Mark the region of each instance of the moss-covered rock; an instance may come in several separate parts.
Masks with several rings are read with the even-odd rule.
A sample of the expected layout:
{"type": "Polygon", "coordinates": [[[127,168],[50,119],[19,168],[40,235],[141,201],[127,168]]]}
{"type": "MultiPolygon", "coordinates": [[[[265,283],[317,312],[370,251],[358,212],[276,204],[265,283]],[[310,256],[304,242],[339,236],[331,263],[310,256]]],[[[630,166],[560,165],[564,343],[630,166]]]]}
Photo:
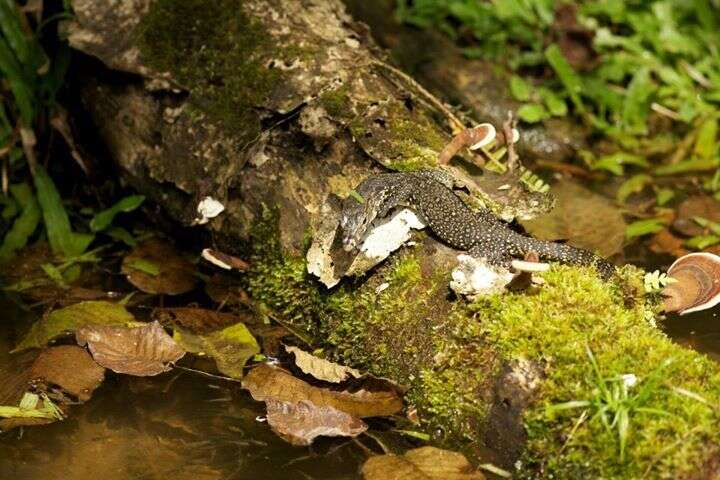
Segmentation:
{"type": "Polygon", "coordinates": [[[405,402],[417,408],[422,427],[438,443],[471,451],[499,432],[489,432],[496,423],[497,401],[513,403],[516,399],[498,398],[497,385],[508,365],[531,364],[539,366],[543,379],[529,389],[531,396],[517,420],[527,433],[527,442],[519,462],[519,476],[532,478],[674,478],[702,470],[709,460],[706,445],[718,445],[716,405],[720,405],[720,368],[705,356],[674,344],[649,321],[656,306],[643,297],[639,271],[628,266],[614,284],[601,281],[593,269],[557,265],[544,275],[546,283],[535,291],[525,291],[487,297],[468,303],[448,296],[449,271],[426,272],[422,267],[422,246],[395,255],[370,278],[357,280],[329,291],[304,273],[302,259],[280,261],[282,255],[250,274],[253,295],[309,330],[335,359],[410,386],[405,402]],[[621,461],[617,425],[607,430],[592,407],[556,411],[549,407],[570,401],[595,399],[598,394],[598,380],[587,352],[592,351],[606,380],[633,373],[638,382],[627,391],[631,398],[656,376],[661,380],[636,407],[629,407],[626,455],[621,461]],[[673,360],[665,369],[657,368],[669,359],[673,360]]]}

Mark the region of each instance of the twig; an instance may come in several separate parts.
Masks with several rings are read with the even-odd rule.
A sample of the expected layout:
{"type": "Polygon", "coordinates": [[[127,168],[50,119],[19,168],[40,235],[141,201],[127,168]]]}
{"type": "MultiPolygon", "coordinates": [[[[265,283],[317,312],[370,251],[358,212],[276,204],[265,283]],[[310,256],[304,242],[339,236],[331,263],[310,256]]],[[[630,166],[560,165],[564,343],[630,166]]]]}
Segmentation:
{"type": "Polygon", "coordinates": [[[174,368],[179,369],[198,374],[212,378],[217,379],[233,382],[241,383],[241,380],[236,379],[229,377],[217,375],[191,368],[177,365],[175,365],[174,368]]]}
{"type": "Polygon", "coordinates": [[[428,102],[445,115],[449,123],[453,133],[458,133],[465,129],[465,125],[458,116],[454,114],[451,110],[410,76],[396,68],[383,62],[382,62],[376,60],[371,62],[371,64],[385,69],[395,75],[399,77],[404,81],[411,85],[428,102]]]}
{"type": "Polygon", "coordinates": [[[509,109],[506,122],[503,125],[503,131],[507,148],[507,152],[508,156],[507,163],[508,170],[511,172],[516,171],[520,164],[518,155],[515,150],[515,136],[517,121],[514,117],[512,111],[509,109]]]}

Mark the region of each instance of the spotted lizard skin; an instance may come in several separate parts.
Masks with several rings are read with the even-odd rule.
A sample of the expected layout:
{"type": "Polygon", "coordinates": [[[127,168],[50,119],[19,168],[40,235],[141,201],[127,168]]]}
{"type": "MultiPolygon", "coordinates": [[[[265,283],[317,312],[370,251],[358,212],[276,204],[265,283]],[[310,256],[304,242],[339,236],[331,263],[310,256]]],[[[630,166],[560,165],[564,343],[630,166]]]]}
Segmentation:
{"type": "Polygon", "coordinates": [[[341,222],[344,248],[349,251],[358,247],[374,219],[385,217],[395,207],[406,207],[413,210],[439,239],[456,249],[466,251],[473,256],[486,258],[489,263],[507,267],[513,257],[522,257],[529,252],[535,252],[544,260],[585,266],[594,265],[602,277],[608,279],[615,271],[614,265],[590,252],[564,244],[540,240],[518,233],[494,216],[488,210],[474,211],[453,192],[453,178],[442,170],[425,170],[416,172],[379,174],[366,179],[356,189],[363,202],[351,196],[344,201],[341,222]]]}

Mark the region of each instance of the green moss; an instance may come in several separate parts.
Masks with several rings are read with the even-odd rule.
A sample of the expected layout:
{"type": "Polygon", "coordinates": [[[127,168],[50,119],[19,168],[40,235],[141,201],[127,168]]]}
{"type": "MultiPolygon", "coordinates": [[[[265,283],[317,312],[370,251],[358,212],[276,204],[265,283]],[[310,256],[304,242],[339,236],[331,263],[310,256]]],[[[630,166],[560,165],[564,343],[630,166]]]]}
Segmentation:
{"type": "Polygon", "coordinates": [[[334,118],[350,118],[355,115],[350,111],[349,96],[349,89],[345,86],[325,92],[318,97],[319,104],[334,118]]]}
{"type": "Polygon", "coordinates": [[[494,345],[506,359],[532,359],[547,365],[547,378],[543,381],[537,404],[525,413],[529,441],[523,462],[530,472],[536,472],[541,464],[546,478],[675,478],[675,472],[695,469],[700,459],[706,457],[708,444],[718,445],[717,415],[714,410],[701,402],[673,392],[671,388],[678,387],[697,393],[716,406],[720,400],[720,376],[717,365],[707,358],[673,343],[645,320],[646,307],[641,302],[627,303],[627,290],[618,287],[610,288],[590,272],[570,267],[556,267],[545,275],[547,283],[536,296],[522,293],[482,299],[469,306],[469,310],[481,324],[489,344],[494,345]],[[665,374],[664,386],[653,393],[646,406],[668,412],[673,415],[665,417],[640,413],[634,414],[630,422],[631,429],[625,463],[619,461],[617,436],[607,432],[597,419],[584,421],[576,430],[570,441],[566,441],[580,415],[580,410],[570,410],[556,416],[548,413],[546,407],[563,402],[591,399],[595,387],[592,367],[586,354],[586,344],[594,352],[604,376],[634,373],[642,381],[667,358],[674,358],[674,368],[665,374]]]}
{"type": "Polygon", "coordinates": [[[411,119],[397,113],[390,115],[389,128],[392,134],[388,156],[395,159],[388,167],[400,171],[411,171],[426,168],[436,167],[439,152],[444,148],[445,140],[435,127],[427,119],[418,117],[411,119]]]}
{"type": "Polygon", "coordinates": [[[253,138],[260,129],[259,121],[252,108],[265,102],[281,79],[279,70],[266,67],[268,60],[274,57],[270,40],[261,24],[248,18],[242,11],[242,0],[220,0],[209,2],[202,0],[159,0],[152,3],[149,13],[145,15],[136,32],[136,37],[144,62],[158,71],[169,71],[177,82],[189,91],[191,102],[211,117],[236,133],[243,132],[245,138],[253,138]]]}

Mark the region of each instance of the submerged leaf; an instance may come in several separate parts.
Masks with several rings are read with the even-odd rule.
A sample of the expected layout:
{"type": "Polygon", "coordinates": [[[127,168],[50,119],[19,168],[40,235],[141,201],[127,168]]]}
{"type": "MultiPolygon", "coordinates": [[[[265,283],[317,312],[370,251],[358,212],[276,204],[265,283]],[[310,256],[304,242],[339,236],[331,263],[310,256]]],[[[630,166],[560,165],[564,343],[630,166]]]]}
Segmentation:
{"type": "Polygon", "coordinates": [[[100,365],[119,373],[141,376],[153,376],[170,370],[169,363],[174,363],[184,356],[185,352],[165,331],[157,321],[144,326],[131,328],[124,326],[87,326],[80,329],[76,332],[76,338],[79,345],[83,346],[87,345],[95,361],[100,365]]]}
{"type": "Polygon", "coordinates": [[[48,314],[33,324],[29,331],[13,351],[17,352],[28,348],[42,347],[56,337],[64,333],[71,332],[88,325],[125,325],[134,321],[134,317],[122,305],[103,301],[86,301],[53,311],[48,314]]]}
{"type": "Polygon", "coordinates": [[[110,227],[114,219],[117,214],[130,212],[138,208],[144,202],[145,198],[143,195],[132,195],[122,199],[111,207],[96,214],[90,222],[90,227],[92,231],[96,232],[104,230],[109,227],[110,227]]]}
{"type": "Polygon", "coordinates": [[[326,389],[313,386],[304,381],[293,376],[285,370],[265,364],[261,364],[251,370],[243,380],[243,388],[247,389],[255,400],[264,401],[269,399],[287,402],[294,402],[307,401],[319,406],[329,406],[357,417],[367,417],[391,415],[401,410],[403,405],[402,400],[396,391],[392,389],[373,391],[363,388],[356,391],[345,390],[341,391],[326,389]]]}
{"type": "Polygon", "coordinates": [[[351,378],[359,378],[362,376],[361,372],[355,369],[337,364],[310,354],[296,347],[287,347],[286,345],[285,350],[289,353],[294,355],[296,365],[302,372],[312,376],[317,379],[333,383],[339,383],[351,378]]]}
{"type": "Polygon", "coordinates": [[[193,264],[180,255],[172,246],[158,239],[151,239],[139,245],[123,259],[121,270],[126,276],[129,282],[142,291],[149,293],[175,295],[185,293],[195,288],[198,282],[193,264]]]}
{"type": "Polygon", "coordinates": [[[308,401],[292,402],[286,402],[270,399],[266,401],[267,411],[267,420],[272,429],[281,437],[293,445],[305,446],[311,444],[317,436],[332,436],[355,437],[368,429],[367,424],[358,418],[329,406],[318,406],[308,401]]]}
{"type": "Polygon", "coordinates": [[[30,378],[33,383],[41,382],[48,386],[58,387],[82,402],[89,400],[94,390],[99,387],[104,378],[104,368],[95,362],[85,349],[72,345],[62,345],[45,349],[35,361],[30,370],[30,378]]]}
{"type": "Polygon", "coordinates": [[[362,467],[363,480],[384,480],[389,479],[400,480],[482,480],[486,477],[476,470],[463,454],[429,446],[411,450],[400,456],[391,454],[375,456],[368,459],[362,467]]]}
{"type": "Polygon", "coordinates": [[[238,323],[227,328],[204,335],[196,335],[180,328],[175,328],[173,338],[180,346],[189,352],[206,354],[214,359],[219,371],[233,378],[242,378],[246,361],[260,352],[260,348],[254,337],[243,323],[238,323]]]}

